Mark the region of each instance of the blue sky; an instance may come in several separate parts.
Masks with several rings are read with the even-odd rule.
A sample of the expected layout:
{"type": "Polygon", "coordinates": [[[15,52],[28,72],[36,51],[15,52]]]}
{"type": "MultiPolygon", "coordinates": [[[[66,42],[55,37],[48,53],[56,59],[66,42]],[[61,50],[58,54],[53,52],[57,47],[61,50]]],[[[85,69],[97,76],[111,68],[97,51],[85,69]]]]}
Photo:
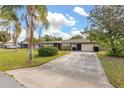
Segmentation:
{"type": "MultiPolygon", "coordinates": [[[[81,5],[83,6],[75,5],[49,5],[47,6],[48,10],[48,14],[47,18],[48,20],[50,25],[47,31],[45,30],[42,31],[41,36],[43,36],[47,34],[48,35],[59,37],[62,37],[64,39],[68,39],[75,35],[80,34],[80,31],[84,31],[82,30],[89,25],[89,21],[87,20],[87,16],[88,17],[91,10],[92,10],[93,6],[87,5],[81,5]]],[[[24,22],[22,22],[23,27],[22,30],[23,30],[20,36],[18,41],[23,41],[25,39],[26,33],[24,22]]],[[[26,10],[23,9],[21,10],[19,10],[18,13],[17,13],[20,20],[21,21],[22,21],[21,18],[22,13],[26,10]]],[[[39,30],[37,29],[35,32],[35,33],[34,37],[38,37],[39,30]]]]}
{"type": "MultiPolygon", "coordinates": [[[[76,27],[80,29],[86,27],[88,24],[89,26],[89,23],[86,16],[82,16],[78,14],[73,11],[74,8],[77,7],[83,8],[86,13],[89,13],[92,9],[93,6],[89,5],[81,5],[83,6],[75,5],[50,5],[52,6],[47,6],[48,10],[49,11],[54,12],[61,13],[65,15],[66,14],[68,14],[75,18],[77,22],[75,26],[76,27]]],[[[68,27],[67,30],[69,29],[68,27]]]]}
{"type": "MultiPolygon", "coordinates": [[[[63,35],[65,32],[65,37],[67,33],[68,34],[69,34],[67,37],[67,38],[64,37],[64,38],[67,39],[72,36],[77,34],[79,34],[80,31],[84,31],[82,30],[89,25],[89,21],[87,19],[89,12],[92,10],[93,6],[87,5],[81,5],[83,6],[75,5],[49,5],[48,7],[47,5],[48,11],[48,16],[49,14],[49,13],[54,16],[58,18],[59,21],[59,15],[57,16],[58,15],[56,14],[61,14],[60,16],[63,15],[66,19],[72,21],[72,20],[75,21],[75,24],[71,26],[67,25],[63,25],[62,27],[55,29],[57,30],[61,30],[62,33],[63,31],[63,35]],[[71,20],[69,18],[70,17],[74,18],[71,20]],[[73,35],[72,34],[72,32],[74,32],[73,35]]],[[[56,36],[58,35],[54,33],[53,31],[54,34],[52,34],[54,36],[56,36]]],[[[53,20],[48,20],[51,21],[55,21],[53,20]]],[[[58,36],[62,36],[62,37],[64,36],[60,35],[59,35],[58,36]]],[[[50,21],[50,25],[52,24],[50,21]]],[[[49,16],[48,19],[50,19],[49,16]]],[[[57,26],[59,24],[58,22],[57,26]]],[[[51,33],[50,31],[50,36],[51,34],[51,33]]],[[[61,21],[61,16],[60,19],[61,21]]]]}

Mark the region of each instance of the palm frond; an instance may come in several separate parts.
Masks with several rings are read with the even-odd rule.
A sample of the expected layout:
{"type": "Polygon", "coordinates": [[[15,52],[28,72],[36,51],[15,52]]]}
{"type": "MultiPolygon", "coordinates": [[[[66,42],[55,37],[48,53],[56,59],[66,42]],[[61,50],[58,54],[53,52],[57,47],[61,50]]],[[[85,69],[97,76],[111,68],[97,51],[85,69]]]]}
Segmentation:
{"type": "Polygon", "coordinates": [[[0,9],[2,9],[0,10],[4,12],[5,11],[13,11],[11,10],[16,11],[18,9],[20,9],[24,7],[24,5],[3,5],[0,9]]]}
{"type": "Polygon", "coordinates": [[[49,23],[47,19],[47,11],[48,11],[46,6],[44,5],[37,5],[39,6],[35,6],[38,12],[40,17],[39,16],[41,23],[42,21],[42,25],[46,30],[49,26],[49,23]]]}

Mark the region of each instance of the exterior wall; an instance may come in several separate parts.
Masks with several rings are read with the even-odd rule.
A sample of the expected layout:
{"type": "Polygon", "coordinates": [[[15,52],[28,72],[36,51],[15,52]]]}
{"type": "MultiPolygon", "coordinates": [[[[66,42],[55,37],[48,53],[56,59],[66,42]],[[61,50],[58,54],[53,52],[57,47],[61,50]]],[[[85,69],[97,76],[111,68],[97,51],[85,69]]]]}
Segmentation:
{"type": "Polygon", "coordinates": [[[70,44],[61,44],[61,49],[64,50],[72,50],[70,48],[70,44]]]}
{"type": "Polygon", "coordinates": [[[71,50],[73,50],[73,48],[76,48],[77,51],[77,44],[71,44],[71,50]]]}
{"type": "Polygon", "coordinates": [[[48,46],[53,46],[53,44],[48,44],[48,46]]]}
{"type": "Polygon", "coordinates": [[[77,44],[71,44],[71,47],[77,47],[77,44]]]}
{"type": "MultiPolygon", "coordinates": [[[[61,45],[60,43],[60,48],[58,49],[65,50],[77,50],[77,44],[69,44],[71,43],[67,44],[62,43],[61,45]]],[[[88,52],[93,51],[95,50],[93,48],[95,44],[81,44],[81,51],[85,51],[87,52],[90,51],[88,52]]],[[[53,46],[53,44],[43,44],[43,46],[53,46]]]]}
{"type": "MultiPolygon", "coordinates": [[[[81,51],[84,51],[89,52],[87,51],[91,52],[89,51],[95,51],[93,50],[94,44],[81,44],[81,51]]],[[[61,49],[64,50],[73,50],[73,48],[76,48],[77,51],[77,44],[70,44],[72,45],[68,44],[61,44],[61,49]]]]}
{"type": "Polygon", "coordinates": [[[53,44],[42,44],[42,46],[53,46],[53,44]]]}
{"type": "Polygon", "coordinates": [[[81,51],[87,51],[85,52],[91,51],[95,51],[93,49],[94,45],[92,44],[81,44],[81,51]]]}

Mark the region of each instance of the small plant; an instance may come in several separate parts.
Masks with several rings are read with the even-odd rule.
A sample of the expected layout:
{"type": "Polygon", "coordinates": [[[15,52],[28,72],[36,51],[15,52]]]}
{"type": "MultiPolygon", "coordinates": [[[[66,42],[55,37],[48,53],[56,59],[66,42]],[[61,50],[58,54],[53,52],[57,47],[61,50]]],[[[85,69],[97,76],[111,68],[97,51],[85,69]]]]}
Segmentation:
{"type": "Polygon", "coordinates": [[[46,46],[48,47],[43,47],[39,48],[38,52],[39,56],[53,56],[58,54],[58,48],[54,47],[50,47],[46,46]]]}
{"type": "Polygon", "coordinates": [[[109,50],[107,51],[107,55],[112,56],[121,56],[122,50],[117,48],[113,48],[113,50],[109,50]]]}

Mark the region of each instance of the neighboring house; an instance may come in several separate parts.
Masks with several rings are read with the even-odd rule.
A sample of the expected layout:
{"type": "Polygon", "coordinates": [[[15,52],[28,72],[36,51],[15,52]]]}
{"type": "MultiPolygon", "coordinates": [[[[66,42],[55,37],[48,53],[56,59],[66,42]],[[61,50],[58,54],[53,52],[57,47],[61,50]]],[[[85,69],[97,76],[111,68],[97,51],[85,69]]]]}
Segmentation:
{"type": "Polygon", "coordinates": [[[20,47],[23,48],[28,48],[28,41],[21,41],[23,42],[19,43],[20,47]]]}
{"type": "Polygon", "coordinates": [[[8,41],[5,45],[5,48],[12,49],[12,48],[16,48],[16,46],[14,45],[12,40],[8,41]]]}
{"type": "Polygon", "coordinates": [[[7,48],[11,46],[15,46],[13,45],[13,41],[11,40],[7,42],[3,45],[2,41],[1,43],[0,41],[0,48],[4,48],[3,47],[7,48]],[[4,47],[4,45],[5,45],[5,46],[4,47]]]}
{"type": "Polygon", "coordinates": [[[62,50],[66,50],[79,51],[94,51],[94,48],[97,48],[98,50],[98,46],[96,41],[92,41],[80,39],[75,39],[73,40],[68,40],[58,41],[44,42],[39,45],[42,46],[52,46],[57,47],[62,50]]]}
{"type": "MultiPolygon", "coordinates": [[[[28,41],[24,41],[26,40],[22,41],[23,42],[19,43],[20,48],[28,48],[29,46],[29,45],[28,41]]],[[[35,48],[39,48],[39,45],[38,44],[34,44],[33,47],[35,48]]]]}
{"type": "Polygon", "coordinates": [[[5,45],[7,46],[11,46],[14,45],[12,40],[8,41],[5,45]]]}

